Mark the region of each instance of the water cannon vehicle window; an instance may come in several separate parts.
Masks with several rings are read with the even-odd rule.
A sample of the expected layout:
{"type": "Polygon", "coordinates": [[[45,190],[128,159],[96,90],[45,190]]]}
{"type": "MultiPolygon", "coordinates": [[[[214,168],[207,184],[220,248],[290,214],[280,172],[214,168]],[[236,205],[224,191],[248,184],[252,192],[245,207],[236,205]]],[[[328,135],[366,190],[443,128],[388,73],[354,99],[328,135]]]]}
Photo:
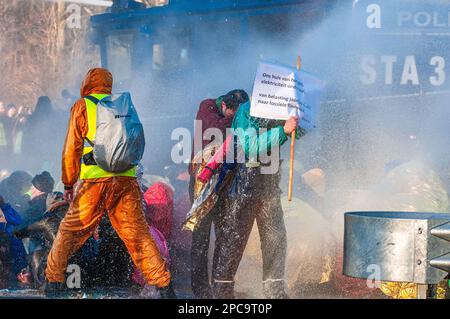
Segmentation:
{"type": "Polygon", "coordinates": [[[181,31],[171,32],[167,34],[159,34],[156,38],[152,48],[153,56],[152,68],[155,70],[162,70],[175,69],[189,65],[190,41],[190,33],[186,30],[179,30],[181,31]]]}
{"type": "Polygon", "coordinates": [[[131,79],[132,63],[132,51],[134,40],[134,33],[121,33],[119,34],[113,34],[108,36],[106,41],[107,51],[107,59],[108,67],[114,75],[117,83],[130,80],[131,79]]]}

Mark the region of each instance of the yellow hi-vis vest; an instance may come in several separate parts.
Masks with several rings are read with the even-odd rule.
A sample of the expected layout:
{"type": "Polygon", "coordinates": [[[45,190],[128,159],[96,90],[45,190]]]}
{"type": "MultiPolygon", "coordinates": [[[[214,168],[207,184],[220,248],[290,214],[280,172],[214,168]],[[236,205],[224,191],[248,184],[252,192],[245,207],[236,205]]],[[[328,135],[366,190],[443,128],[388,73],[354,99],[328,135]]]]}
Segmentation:
{"type": "MultiPolygon", "coordinates": [[[[81,180],[101,178],[119,176],[136,177],[136,166],[124,172],[118,173],[114,173],[108,172],[96,165],[85,165],[81,158],[81,163],[80,178],[81,180]]],[[[88,123],[88,132],[86,137],[91,141],[95,143],[97,110],[97,105],[88,99],[85,98],[86,107],[88,123]]],[[[85,140],[83,151],[83,155],[84,155],[92,151],[94,147],[90,146],[85,140]]],[[[92,94],[90,95],[100,100],[108,96],[107,94],[92,94]]]]}

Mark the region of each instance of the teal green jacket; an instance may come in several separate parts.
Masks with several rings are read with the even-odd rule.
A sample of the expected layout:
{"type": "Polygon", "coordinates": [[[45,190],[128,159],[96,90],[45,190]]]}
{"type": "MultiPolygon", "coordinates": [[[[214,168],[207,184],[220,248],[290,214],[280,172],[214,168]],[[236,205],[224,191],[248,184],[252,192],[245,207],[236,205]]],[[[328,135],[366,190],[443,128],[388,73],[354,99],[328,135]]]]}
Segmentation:
{"type": "Polygon", "coordinates": [[[286,142],[287,137],[282,126],[280,125],[270,129],[260,130],[264,128],[261,124],[264,120],[260,121],[250,115],[250,102],[241,105],[235,115],[232,126],[234,133],[237,137],[238,142],[244,151],[245,155],[247,159],[257,161],[258,155],[263,154],[267,154],[271,147],[280,146],[286,142]]]}

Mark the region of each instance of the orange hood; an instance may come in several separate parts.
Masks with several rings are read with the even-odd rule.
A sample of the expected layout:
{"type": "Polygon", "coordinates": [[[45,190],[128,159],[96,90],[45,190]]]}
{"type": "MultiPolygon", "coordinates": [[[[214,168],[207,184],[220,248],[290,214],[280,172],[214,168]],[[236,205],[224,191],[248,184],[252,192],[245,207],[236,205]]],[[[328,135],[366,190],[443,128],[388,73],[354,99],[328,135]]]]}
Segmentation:
{"type": "Polygon", "coordinates": [[[80,93],[82,98],[90,94],[96,93],[99,94],[111,94],[112,92],[113,78],[111,73],[107,70],[103,68],[94,68],[89,70],[85,78],[82,83],[80,93]]]}

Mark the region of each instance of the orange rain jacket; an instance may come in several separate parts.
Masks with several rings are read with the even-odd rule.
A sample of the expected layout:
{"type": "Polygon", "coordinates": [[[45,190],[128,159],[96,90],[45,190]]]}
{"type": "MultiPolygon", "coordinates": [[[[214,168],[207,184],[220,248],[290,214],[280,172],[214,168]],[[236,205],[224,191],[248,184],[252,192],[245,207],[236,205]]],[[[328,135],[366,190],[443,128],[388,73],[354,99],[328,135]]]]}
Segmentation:
{"type": "MultiPolygon", "coordinates": [[[[74,198],[65,217],[61,223],[55,240],[48,257],[46,275],[48,282],[64,282],[68,260],[72,254],[78,250],[93,233],[106,211],[112,225],[119,236],[124,242],[135,264],[142,273],[148,284],[164,287],[170,284],[170,274],[154,240],[151,236],[148,225],[145,219],[142,204],[142,195],[136,178],[130,177],[107,177],[102,178],[83,180],[76,187],[74,198]]],[[[71,115],[63,153],[62,168],[62,179],[66,188],[73,187],[79,179],[84,140],[88,130],[88,125],[86,107],[83,97],[90,94],[111,94],[113,80],[111,73],[104,69],[97,68],[89,71],[82,85],[81,92],[82,99],[78,100],[71,109],[71,115]]]]}
{"type": "Polygon", "coordinates": [[[84,139],[88,132],[88,123],[86,107],[84,97],[90,94],[111,94],[113,81],[112,74],[105,69],[99,68],[94,68],[89,71],[82,83],[80,92],[81,98],[73,105],[69,122],[67,134],[63,151],[62,164],[62,182],[67,187],[72,187],[78,180],[80,173],[81,162],[80,161],[83,151],[84,139]]]}

